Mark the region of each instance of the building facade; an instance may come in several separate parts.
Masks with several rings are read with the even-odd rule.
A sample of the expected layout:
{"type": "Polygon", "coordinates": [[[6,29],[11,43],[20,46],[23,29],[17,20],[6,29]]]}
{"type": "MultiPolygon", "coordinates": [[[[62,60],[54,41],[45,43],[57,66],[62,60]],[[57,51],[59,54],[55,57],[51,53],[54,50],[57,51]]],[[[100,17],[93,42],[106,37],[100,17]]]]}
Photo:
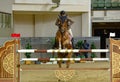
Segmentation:
{"type": "MultiPolygon", "coordinates": [[[[92,0],[91,8],[92,12],[91,10],[92,25],[92,36],[100,36],[101,40],[101,47],[102,49],[109,48],[109,43],[108,41],[110,40],[108,40],[110,32],[111,33],[115,33],[116,37],[115,35],[115,38],[119,38],[120,36],[120,1],[118,0],[92,0]]],[[[102,57],[106,57],[107,55],[106,56],[104,52],[102,56],[102,57]]]]}
{"type": "Polygon", "coordinates": [[[14,4],[13,5],[12,12],[13,10],[13,22],[14,32],[16,33],[20,33],[22,37],[54,37],[58,28],[55,26],[55,22],[57,18],[60,11],[63,10],[67,12],[67,13],[70,17],[75,23],[73,24],[71,28],[72,28],[73,34],[76,37],[90,37],[91,35],[91,21],[90,8],[91,8],[90,4],[90,0],[71,0],[68,1],[64,0],[60,0],[60,4],[57,8],[56,5],[56,4],[52,2],[52,0],[19,0],[15,0],[14,4]]]}

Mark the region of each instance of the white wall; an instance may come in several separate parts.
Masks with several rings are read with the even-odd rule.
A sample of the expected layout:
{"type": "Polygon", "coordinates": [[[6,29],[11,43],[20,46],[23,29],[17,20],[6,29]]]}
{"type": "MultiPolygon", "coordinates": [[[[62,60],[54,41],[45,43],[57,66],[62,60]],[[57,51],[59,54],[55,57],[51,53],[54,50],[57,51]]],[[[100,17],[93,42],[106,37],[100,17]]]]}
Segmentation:
{"type": "Polygon", "coordinates": [[[119,17],[120,15],[120,11],[118,10],[109,10],[105,11],[93,11],[93,16],[96,17],[104,17],[106,12],[106,16],[108,17],[112,17],[110,16],[115,17],[119,17]]]}
{"type": "MultiPolygon", "coordinates": [[[[15,3],[26,3],[39,4],[53,4],[52,1],[53,0],[15,0],[15,3]]],[[[60,0],[60,3],[63,4],[82,4],[87,3],[91,0],[60,0]]]]}
{"type": "Polygon", "coordinates": [[[33,31],[34,26],[33,21],[33,15],[31,14],[18,14],[16,15],[15,13],[14,18],[14,33],[20,33],[21,35],[21,37],[33,37],[34,34],[33,31]]]}
{"type": "Polygon", "coordinates": [[[120,22],[120,11],[118,10],[109,10],[105,11],[93,11],[93,15],[92,20],[94,22],[120,22]]]}
{"type": "MultiPolygon", "coordinates": [[[[20,36],[25,37],[33,37],[35,32],[35,37],[55,37],[58,27],[55,24],[56,19],[58,15],[58,13],[53,13],[49,14],[45,13],[43,14],[35,14],[35,19],[34,19],[33,15],[29,14],[15,14],[14,17],[14,31],[15,33],[19,33],[23,34],[20,36]],[[35,24],[34,22],[35,21],[35,24]]],[[[82,26],[81,22],[82,18],[81,20],[81,15],[80,13],[74,14],[69,13],[70,18],[74,21],[74,24],[72,25],[72,29],[74,37],[81,37],[82,35],[82,29],[81,24],[82,26]]]]}
{"type": "Polygon", "coordinates": [[[82,16],[82,37],[91,37],[91,33],[92,29],[91,24],[91,17],[89,13],[83,13],[82,16]]]}
{"type": "Polygon", "coordinates": [[[11,13],[12,13],[12,8],[13,0],[0,0],[0,12],[11,13]]]}
{"type": "MultiPolygon", "coordinates": [[[[0,0],[0,12],[7,13],[12,13],[12,8],[13,0],[0,0]]],[[[13,28],[9,28],[5,27],[6,28],[0,28],[0,37],[10,37],[11,35],[12,32],[13,34],[13,28]]],[[[0,20],[2,19],[0,16],[0,20]]],[[[5,25],[5,24],[4,23],[4,25],[5,25]]],[[[0,22],[1,23],[1,21],[0,22]]],[[[1,25],[1,24],[0,24],[0,25],[1,25]]]]}
{"type": "Polygon", "coordinates": [[[110,11],[107,11],[107,16],[109,17],[113,16],[111,17],[120,17],[120,10],[114,10],[110,11]]]}
{"type": "Polygon", "coordinates": [[[55,26],[55,22],[57,14],[37,14],[35,17],[35,33],[36,37],[45,37],[43,36],[47,37],[51,36],[55,36],[55,32],[57,31],[57,27],[55,26]]]}
{"type": "MultiPolygon", "coordinates": [[[[16,16],[14,18],[15,20],[14,24],[15,32],[19,32],[24,33],[23,37],[24,36],[28,36],[30,35],[25,34],[22,30],[23,27],[27,28],[29,26],[31,34],[30,36],[42,37],[51,37],[55,36],[55,34],[57,30],[57,28],[54,23],[55,23],[56,17],[58,12],[61,12],[59,11],[64,10],[68,12],[75,23],[72,25],[72,29],[74,37],[90,37],[91,35],[91,23],[90,14],[91,0],[61,0],[60,5],[59,7],[55,8],[55,6],[52,2],[52,0],[15,0],[15,4],[13,4],[13,11],[16,16]],[[22,14],[20,15],[24,14],[22,13],[35,14],[35,19],[32,19],[30,20],[25,17],[26,19],[26,21],[23,21],[17,14],[22,14]],[[30,26],[29,24],[27,27],[24,25],[26,22],[27,21],[29,21],[30,26]],[[35,24],[33,23],[33,26],[30,22],[34,21],[32,22],[36,21],[35,22],[35,24]],[[18,18],[15,18],[16,17],[18,18]],[[16,20],[17,19],[19,20],[16,20]]],[[[25,14],[23,15],[25,16],[25,14]]]]}
{"type": "MultiPolygon", "coordinates": [[[[55,24],[56,19],[58,15],[56,14],[38,14],[37,16],[36,14],[35,21],[36,21],[35,24],[36,22],[35,27],[35,33],[37,34],[34,34],[38,37],[44,37],[42,36],[47,37],[52,37],[50,36],[54,37],[56,34],[58,28],[55,24]]],[[[70,18],[74,21],[74,24],[72,26],[73,35],[77,37],[80,36],[81,36],[81,15],[79,14],[69,14],[70,18]]]]}
{"type": "Polygon", "coordinates": [[[59,7],[55,8],[55,4],[52,3],[52,0],[15,0],[15,3],[20,3],[18,4],[13,4],[13,11],[57,11],[55,12],[59,11],[58,12],[64,9],[65,11],[76,12],[88,12],[89,11],[89,7],[91,6],[88,6],[92,4],[90,4],[90,0],[61,0],[60,5],[59,7]]]}
{"type": "Polygon", "coordinates": [[[94,17],[104,17],[105,15],[104,16],[104,11],[94,11],[93,14],[94,17]]]}
{"type": "Polygon", "coordinates": [[[11,37],[11,33],[13,33],[13,28],[0,28],[0,37],[11,37]]]}
{"type": "Polygon", "coordinates": [[[73,18],[74,23],[71,28],[73,33],[73,36],[76,37],[82,37],[82,15],[78,14],[74,15],[71,15],[72,20],[73,18]]]}

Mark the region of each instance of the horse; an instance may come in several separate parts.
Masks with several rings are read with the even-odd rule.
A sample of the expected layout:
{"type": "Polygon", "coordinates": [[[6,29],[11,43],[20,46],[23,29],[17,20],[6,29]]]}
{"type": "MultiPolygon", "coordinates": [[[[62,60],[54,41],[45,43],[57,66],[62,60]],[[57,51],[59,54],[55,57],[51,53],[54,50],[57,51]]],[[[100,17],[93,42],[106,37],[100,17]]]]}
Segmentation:
{"type": "MultiPolygon", "coordinates": [[[[70,34],[68,30],[69,28],[67,23],[67,19],[66,22],[65,20],[63,24],[61,23],[60,22],[60,26],[57,32],[56,33],[56,38],[55,36],[56,44],[57,45],[55,45],[57,49],[72,49],[72,44],[71,39],[72,39],[70,34]]],[[[56,55],[58,55],[58,58],[71,58],[72,54],[71,52],[67,53],[69,52],[64,53],[60,53],[60,52],[56,55]]],[[[70,60],[66,61],[66,68],[69,68],[70,62],[70,60]]],[[[59,66],[60,69],[61,67],[61,65],[62,61],[57,61],[59,66]]]]}

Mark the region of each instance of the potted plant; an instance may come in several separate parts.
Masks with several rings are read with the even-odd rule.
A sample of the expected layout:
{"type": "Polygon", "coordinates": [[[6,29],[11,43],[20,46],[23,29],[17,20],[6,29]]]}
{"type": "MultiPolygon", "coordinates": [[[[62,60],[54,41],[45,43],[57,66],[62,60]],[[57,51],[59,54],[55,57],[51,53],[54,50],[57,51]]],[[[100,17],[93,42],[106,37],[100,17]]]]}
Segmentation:
{"type": "Polygon", "coordinates": [[[82,49],[83,42],[84,41],[80,40],[76,43],[75,47],[78,49],[82,49]]]}
{"type": "MultiPolygon", "coordinates": [[[[32,47],[30,43],[27,43],[25,47],[27,49],[32,49],[32,47]]],[[[27,53],[29,52],[25,53],[26,58],[31,58],[31,53],[27,53]]],[[[29,61],[25,61],[25,64],[29,65],[30,64],[33,62],[29,61]]]]}
{"type": "MultiPolygon", "coordinates": [[[[80,40],[76,43],[75,48],[78,49],[82,49],[83,47],[82,48],[83,42],[84,41],[80,40]]],[[[84,58],[86,57],[82,54],[84,53],[78,53],[75,55],[79,58],[84,58]]],[[[83,60],[81,61],[80,59],[80,62],[86,62],[83,60]]]]}
{"type": "MultiPolygon", "coordinates": [[[[91,44],[91,48],[90,46],[91,49],[96,49],[96,47],[93,41],[91,44]]],[[[90,57],[93,58],[97,57],[95,53],[93,52],[92,52],[90,57]]]]}
{"type": "MultiPolygon", "coordinates": [[[[76,43],[75,48],[78,49],[82,49],[83,42],[84,41],[80,40],[76,43]]],[[[77,56],[81,58],[85,58],[83,54],[81,53],[77,54],[77,56]]]]}

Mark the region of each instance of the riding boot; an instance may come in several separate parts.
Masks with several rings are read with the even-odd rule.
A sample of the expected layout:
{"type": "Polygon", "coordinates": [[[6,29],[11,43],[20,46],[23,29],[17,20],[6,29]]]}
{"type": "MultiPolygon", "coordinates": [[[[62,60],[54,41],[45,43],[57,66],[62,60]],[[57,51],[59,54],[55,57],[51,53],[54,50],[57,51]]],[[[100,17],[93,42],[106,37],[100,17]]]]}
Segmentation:
{"type": "Polygon", "coordinates": [[[71,42],[72,42],[72,46],[74,49],[74,38],[72,37],[71,42]]]}

